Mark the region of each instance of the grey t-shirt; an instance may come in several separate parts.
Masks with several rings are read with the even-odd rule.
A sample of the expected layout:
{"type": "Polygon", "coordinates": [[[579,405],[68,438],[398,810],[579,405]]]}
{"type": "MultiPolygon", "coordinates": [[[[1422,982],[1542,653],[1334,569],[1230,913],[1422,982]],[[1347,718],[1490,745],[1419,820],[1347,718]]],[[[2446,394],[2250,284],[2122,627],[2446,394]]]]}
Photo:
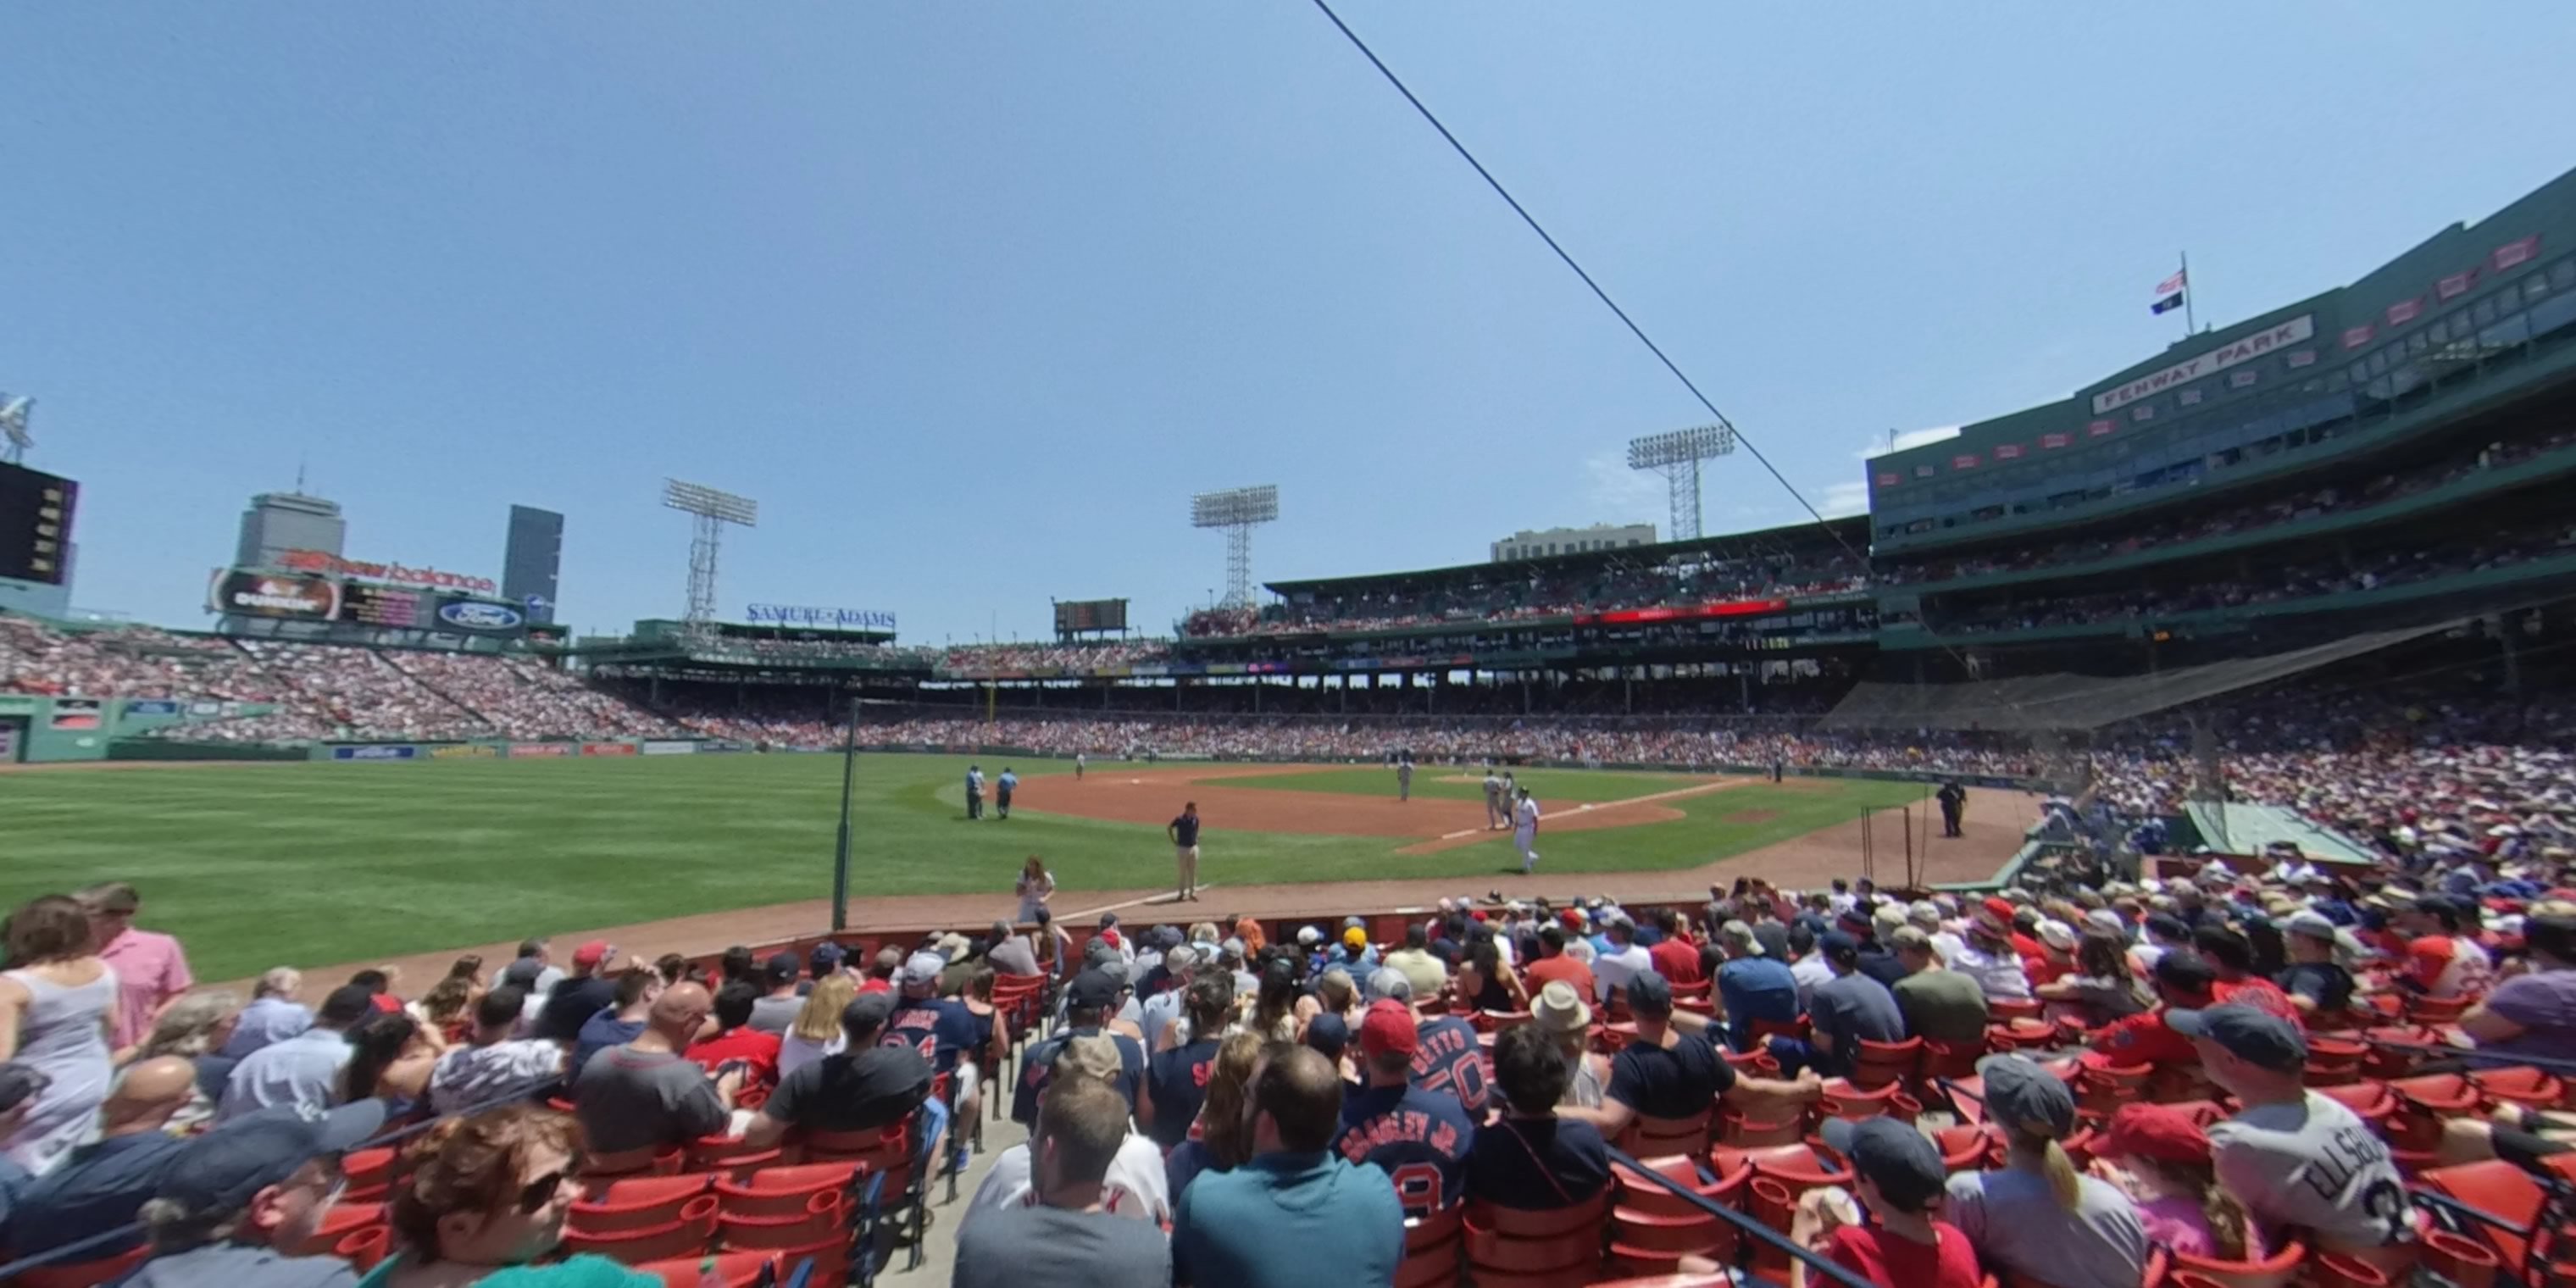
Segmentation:
{"type": "Polygon", "coordinates": [[[2112,1185],[2091,1176],[2079,1176],[2079,1203],[2071,1210],[2059,1204],[2044,1175],[2018,1168],[1956,1174],[1949,1180],[1943,1216],[1963,1231],[1989,1269],[2008,1270],[2031,1282],[2055,1288],[2137,1288],[2152,1248],[2131,1200],[2112,1185]]]}
{"type": "Polygon", "coordinates": [[[2218,1182],[2242,1199],[2265,1228],[2268,1246],[2277,1247],[2284,1226],[2310,1231],[2324,1251],[2357,1252],[2405,1242],[2412,1237],[2409,1201],[2386,1147],[2347,1106],[2310,1090],[2300,1103],[2259,1105],[2208,1128],[2218,1182]]]}
{"type": "Polygon", "coordinates": [[[347,1261],[331,1256],[285,1256],[270,1248],[234,1243],[222,1243],[151,1257],[120,1283],[126,1288],[200,1288],[207,1284],[223,1284],[231,1288],[355,1288],[360,1279],[347,1261]]]}
{"type": "Polygon", "coordinates": [[[1023,1288],[1033,1280],[1055,1288],[1129,1288],[1170,1283],[1172,1271],[1169,1244],[1158,1225],[1103,1213],[1086,1213],[1046,1207],[1011,1207],[982,1211],[960,1227],[950,1288],[1023,1288]]]}
{"type": "Polygon", "coordinates": [[[600,1050],[584,1067],[575,1085],[576,1112],[592,1155],[611,1154],[654,1145],[679,1144],[724,1130],[730,1117],[703,1068],[677,1054],[640,1052],[623,1045],[600,1050]]]}
{"type": "Polygon", "coordinates": [[[798,996],[782,997],[763,997],[756,1000],[747,1026],[755,1031],[784,1036],[805,1005],[806,999],[798,996]]]}

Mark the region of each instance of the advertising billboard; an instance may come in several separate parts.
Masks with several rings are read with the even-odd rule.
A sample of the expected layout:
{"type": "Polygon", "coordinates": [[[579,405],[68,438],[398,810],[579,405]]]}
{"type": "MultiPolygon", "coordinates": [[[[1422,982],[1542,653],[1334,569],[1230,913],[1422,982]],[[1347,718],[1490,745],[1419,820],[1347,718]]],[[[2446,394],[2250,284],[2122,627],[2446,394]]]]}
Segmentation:
{"type": "Polygon", "coordinates": [[[896,617],[893,612],[881,610],[766,604],[755,603],[747,606],[746,622],[756,625],[807,626],[839,629],[892,631],[896,629],[896,617]]]}
{"type": "Polygon", "coordinates": [[[340,746],[331,748],[331,755],[334,760],[364,762],[410,760],[419,757],[421,748],[411,745],[365,745],[361,746],[340,746]]]}
{"type": "Polygon", "coordinates": [[[438,596],[435,612],[437,623],[447,628],[485,634],[516,634],[523,628],[526,619],[521,611],[501,601],[457,596],[438,596]]]}
{"type": "Polygon", "coordinates": [[[429,625],[425,611],[427,596],[415,590],[365,582],[351,582],[344,585],[338,620],[365,625],[392,628],[415,628],[429,625]]]}
{"type": "Polygon", "coordinates": [[[327,622],[337,615],[341,601],[340,583],[318,575],[264,572],[241,569],[216,569],[210,580],[208,610],[233,615],[327,622]]]}

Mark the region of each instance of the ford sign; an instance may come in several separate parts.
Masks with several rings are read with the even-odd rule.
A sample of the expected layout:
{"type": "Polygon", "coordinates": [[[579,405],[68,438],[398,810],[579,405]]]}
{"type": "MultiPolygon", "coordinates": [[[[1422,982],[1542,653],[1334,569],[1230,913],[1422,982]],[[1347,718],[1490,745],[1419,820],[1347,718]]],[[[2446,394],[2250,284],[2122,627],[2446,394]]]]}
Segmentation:
{"type": "Polygon", "coordinates": [[[437,611],[440,619],[459,628],[478,630],[508,630],[518,627],[523,619],[519,612],[503,605],[474,601],[458,601],[445,604],[437,611]]]}

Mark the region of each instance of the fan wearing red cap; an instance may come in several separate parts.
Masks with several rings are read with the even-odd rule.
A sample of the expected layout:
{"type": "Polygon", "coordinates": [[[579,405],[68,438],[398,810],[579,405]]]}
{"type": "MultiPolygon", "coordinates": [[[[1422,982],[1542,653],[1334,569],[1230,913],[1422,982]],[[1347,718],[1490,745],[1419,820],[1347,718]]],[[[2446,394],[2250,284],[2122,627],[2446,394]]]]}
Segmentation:
{"type": "Polygon", "coordinates": [[[2122,1106],[2095,1147],[2095,1172],[2130,1194],[2142,1225],[2154,1242],[2184,1255],[2223,1260],[2259,1260],[2263,1256],[2259,1235],[2246,1208],[2216,1182],[2209,1137],[2191,1113],[2172,1105],[2133,1103],[2122,1106]]]}
{"type": "Polygon", "coordinates": [[[1457,1096],[1412,1085],[1409,1075],[1418,1044],[1416,1020],[1408,1004],[1389,998],[1372,1003],[1363,1018],[1358,1037],[1366,1086],[1344,1098],[1341,1129],[1333,1149],[1352,1164],[1373,1163],[1391,1176],[1406,1217],[1432,1215],[1464,1198],[1460,1169],[1476,1133],[1457,1096]]]}

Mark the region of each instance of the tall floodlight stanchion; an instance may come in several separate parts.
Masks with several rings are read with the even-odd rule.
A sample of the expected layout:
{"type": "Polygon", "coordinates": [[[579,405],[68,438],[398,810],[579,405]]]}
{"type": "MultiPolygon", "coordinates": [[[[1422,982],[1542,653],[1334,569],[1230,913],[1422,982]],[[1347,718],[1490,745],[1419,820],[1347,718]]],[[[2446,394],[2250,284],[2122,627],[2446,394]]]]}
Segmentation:
{"type": "Polygon", "coordinates": [[[856,763],[857,727],[861,700],[853,696],[849,701],[844,752],[844,770],[834,866],[831,926],[835,934],[846,929],[849,874],[851,859],[851,815],[856,763]]]}
{"type": "Polygon", "coordinates": [[[33,445],[28,425],[34,399],[26,396],[13,396],[0,391],[0,463],[22,464],[27,450],[33,445]]]}
{"type": "Polygon", "coordinates": [[[1278,519],[1277,487],[1273,484],[1194,494],[1190,508],[1193,527],[1223,529],[1228,537],[1227,593],[1223,603],[1230,607],[1250,607],[1253,602],[1250,563],[1250,540],[1253,527],[1278,519]]]}
{"type": "Polygon", "coordinates": [[[709,631],[715,619],[718,553],[723,526],[729,523],[747,527],[756,526],[758,502],[702,485],[666,479],[662,500],[666,507],[694,515],[684,626],[691,635],[709,631]]]}
{"type": "Polygon", "coordinates": [[[1702,535],[1700,484],[1700,462],[1729,455],[1735,450],[1736,436],[1732,426],[1722,421],[1716,424],[1632,439],[1627,460],[1632,469],[1657,471],[1667,477],[1670,508],[1669,541],[1695,540],[1702,535]]]}

